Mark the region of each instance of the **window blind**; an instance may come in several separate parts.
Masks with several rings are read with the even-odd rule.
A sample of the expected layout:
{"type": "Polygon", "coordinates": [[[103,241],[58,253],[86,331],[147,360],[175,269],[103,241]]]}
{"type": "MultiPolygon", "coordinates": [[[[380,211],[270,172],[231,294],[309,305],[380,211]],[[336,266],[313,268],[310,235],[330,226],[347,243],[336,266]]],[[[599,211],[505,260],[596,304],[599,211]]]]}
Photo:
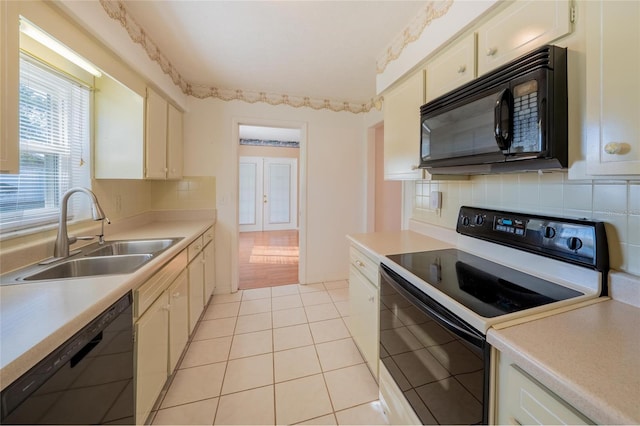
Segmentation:
{"type": "MultiPolygon", "coordinates": [[[[20,139],[20,175],[0,175],[0,233],[47,224],[58,220],[60,198],[65,191],[74,186],[90,187],[90,90],[29,56],[22,55],[20,59],[19,117],[20,139]]],[[[69,217],[78,220],[89,216],[90,210],[87,200],[74,195],[70,198],[69,217]]]]}

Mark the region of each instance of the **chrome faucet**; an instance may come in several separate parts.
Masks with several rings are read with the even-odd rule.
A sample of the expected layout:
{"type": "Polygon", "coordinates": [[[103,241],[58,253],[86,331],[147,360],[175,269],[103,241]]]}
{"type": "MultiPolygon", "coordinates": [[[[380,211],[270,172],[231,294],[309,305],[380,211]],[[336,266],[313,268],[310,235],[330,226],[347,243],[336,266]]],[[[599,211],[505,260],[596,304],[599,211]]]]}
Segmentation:
{"type": "Polygon", "coordinates": [[[69,246],[74,243],[79,239],[92,239],[95,237],[82,237],[68,236],[67,229],[67,222],[68,200],[73,193],[80,192],[84,193],[91,198],[92,205],[91,207],[93,220],[97,221],[102,220],[103,224],[106,217],[104,212],[100,206],[95,194],[89,189],[82,187],[74,187],[65,192],[62,197],[60,203],[60,213],[58,230],[54,250],[54,259],[66,258],[70,256],[69,246]]]}

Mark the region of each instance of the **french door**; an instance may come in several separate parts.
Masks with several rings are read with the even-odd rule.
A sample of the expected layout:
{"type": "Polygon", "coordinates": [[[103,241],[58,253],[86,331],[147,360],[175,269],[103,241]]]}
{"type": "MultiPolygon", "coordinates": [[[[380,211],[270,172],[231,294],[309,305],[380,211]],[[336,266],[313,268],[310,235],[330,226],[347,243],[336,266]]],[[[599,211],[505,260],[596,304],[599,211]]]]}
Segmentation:
{"type": "Polygon", "coordinates": [[[240,157],[239,170],[239,232],[297,229],[297,158],[245,157],[240,157]]]}

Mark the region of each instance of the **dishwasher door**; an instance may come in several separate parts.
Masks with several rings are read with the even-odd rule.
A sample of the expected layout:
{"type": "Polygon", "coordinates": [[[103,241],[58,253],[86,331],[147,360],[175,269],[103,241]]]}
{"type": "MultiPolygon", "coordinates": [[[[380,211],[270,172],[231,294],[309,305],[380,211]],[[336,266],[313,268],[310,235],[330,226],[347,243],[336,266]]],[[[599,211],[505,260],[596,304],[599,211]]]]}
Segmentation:
{"type": "Polygon", "coordinates": [[[134,424],[133,359],[132,296],[129,292],[17,380],[1,392],[1,424],[100,424],[114,422],[128,424],[134,424]]]}

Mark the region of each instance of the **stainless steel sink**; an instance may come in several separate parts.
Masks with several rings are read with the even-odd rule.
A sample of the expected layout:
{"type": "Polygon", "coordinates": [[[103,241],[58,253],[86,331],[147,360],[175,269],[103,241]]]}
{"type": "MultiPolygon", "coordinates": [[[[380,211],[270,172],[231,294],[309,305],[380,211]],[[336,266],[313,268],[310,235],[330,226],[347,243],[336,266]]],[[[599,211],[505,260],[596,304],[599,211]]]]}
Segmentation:
{"type": "Polygon", "coordinates": [[[114,256],[121,255],[144,254],[151,254],[155,255],[165,250],[174,244],[174,243],[180,239],[151,239],[147,240],[131,240],[109,241],[105,242],[104,245],[96,249],[88,251],[85,255],[93,257],[98,256],[114,256]]]}
{"type": "Polygon", "coordinates": [[[163,238],[161,239],[122,240],[107,241],[103,244],[93,243],[80,249],[80,253],[65,259],[56,260],[52,263],[32,265],[0,276],[0,285],[8,285],[39,281],[66,279],[94,276],[117,274],[127,274],[133,272],[183,238],[163,238]]]}
{"type": "Polygon", "coordinates": [[[50,280],[102,275],[119,274],[124,274],[133,272],[154,257],[150,254],[133,254],[131,255],[105,257],[92,257],[69,260],[63,262],[47,268],[42,271],[20,278],[25,281],[50,280]]]}

